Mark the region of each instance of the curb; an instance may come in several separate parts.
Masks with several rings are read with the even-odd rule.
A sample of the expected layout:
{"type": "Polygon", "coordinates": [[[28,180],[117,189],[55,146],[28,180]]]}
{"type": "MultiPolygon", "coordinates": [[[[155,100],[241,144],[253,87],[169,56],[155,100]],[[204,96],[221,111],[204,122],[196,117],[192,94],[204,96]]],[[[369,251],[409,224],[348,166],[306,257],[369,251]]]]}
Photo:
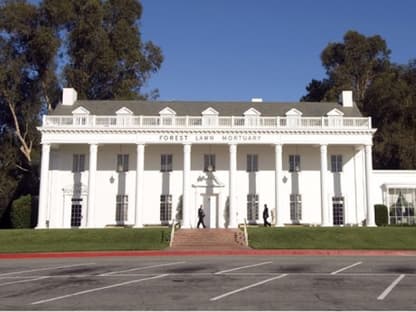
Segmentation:
{"type": "Polygon", "coordinates": [[[5,259],[25,259],[48,258],[74,258],[97,257],[126,257],[163,256],[416,256],[416,250],[315,250],[307,249],[303,250],[279,249],[236,250],[172,250],[168,250],[114,251],[97,251],[75,252],[45,252],[23,253],[0,253],[0,260],[5,259]]]}

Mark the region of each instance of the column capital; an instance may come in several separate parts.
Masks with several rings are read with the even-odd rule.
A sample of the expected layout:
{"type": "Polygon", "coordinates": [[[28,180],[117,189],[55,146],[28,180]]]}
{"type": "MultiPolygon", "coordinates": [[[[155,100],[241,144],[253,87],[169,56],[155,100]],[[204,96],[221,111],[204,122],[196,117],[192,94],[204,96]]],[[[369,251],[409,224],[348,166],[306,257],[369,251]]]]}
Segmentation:
{"type": "Polygon", "coordinates": [[[327,144],[320,144],[320,148],[321,152],[324,151],[326,151],[328,146],[327,144]]]}
{"type": "Polygon", "coordinates": [[[237,144],[235,143],[229,143],[229,151],[233,153],[235,153],[237,149],[237,144]]]}

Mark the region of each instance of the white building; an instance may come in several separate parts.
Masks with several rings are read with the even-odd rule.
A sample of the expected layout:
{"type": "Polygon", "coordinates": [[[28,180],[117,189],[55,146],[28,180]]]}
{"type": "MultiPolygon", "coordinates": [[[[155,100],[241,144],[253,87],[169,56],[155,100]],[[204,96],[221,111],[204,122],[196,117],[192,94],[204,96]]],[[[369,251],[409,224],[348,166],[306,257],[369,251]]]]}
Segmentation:
{"type": "Polygon", "coordinates": [[[372,172],[372,137],[376,130],[371,127],[371,118],[363,117],[352,101],[352,91],[343,91],[339,103],[269,103],[256,98],[249,102],[199,102],[87,101],[77,100],[76,90],[64,89],[62,102],[50,115],[45,116],[39,130],[42,134],[42,159],[38,228],[102,228],[107,226],[122,225],[137,227],[171,223],[173,219],[180,220],[183,228],[194,228],[197,223],[197,209],[202,204],[206,212],[205,223],[212,228],[236,227],[246,219],[248,223],[262,223],[262,208],[266,203],[272,213],[272,222],[277,226],[292,224],[306,224],[326,226],[350,224],[375,226],[373,203],[389,203],[389,192],[404,187],[413,191],[413,205],[415,188],[411,183],[416,174],[410,175],[406,186],[398,183],[388,171],[378,175],[372,172]]]}

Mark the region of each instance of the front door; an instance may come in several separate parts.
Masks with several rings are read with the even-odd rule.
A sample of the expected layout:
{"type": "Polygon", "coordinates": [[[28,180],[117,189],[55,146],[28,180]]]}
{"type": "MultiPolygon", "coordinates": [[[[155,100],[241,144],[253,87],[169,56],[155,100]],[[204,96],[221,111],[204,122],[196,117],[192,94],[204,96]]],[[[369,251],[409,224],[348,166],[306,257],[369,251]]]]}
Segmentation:
{"type": "Polygon", "coordinates": [[[72,198],[71,213],[71,227],[79,227],[81,226],[82,214],[82,198],[72,198]]]}
{"type": "Polygon", "coordinates": [[[203,206],[205,213],[205,215],[204,222],[207,228],[217,228],[218,226],[217,217],[218,197],[217,195],[209,194],[202,194],[203,198],[203,206]]]}

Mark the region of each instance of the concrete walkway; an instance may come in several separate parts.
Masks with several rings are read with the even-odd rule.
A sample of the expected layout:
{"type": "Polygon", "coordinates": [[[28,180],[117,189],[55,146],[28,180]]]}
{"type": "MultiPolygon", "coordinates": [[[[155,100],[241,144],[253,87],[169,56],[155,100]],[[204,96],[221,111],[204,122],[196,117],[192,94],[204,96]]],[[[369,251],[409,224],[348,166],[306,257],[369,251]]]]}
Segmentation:
{"type": "Polygon", "coordinates": [[[233,250],[178,250],[166,249],[164,250],[121,251],[96,251],[74,252],[46,252],[24,253],[0,253],[0,260],[5,259],[17,259],[40,258],[66,258],[89,257],[132,257],[155,256],[242,256],[416,256],[416,250],[335,250],[299,249],[295,250],[289,249],[255,249],[233,250]]]}

